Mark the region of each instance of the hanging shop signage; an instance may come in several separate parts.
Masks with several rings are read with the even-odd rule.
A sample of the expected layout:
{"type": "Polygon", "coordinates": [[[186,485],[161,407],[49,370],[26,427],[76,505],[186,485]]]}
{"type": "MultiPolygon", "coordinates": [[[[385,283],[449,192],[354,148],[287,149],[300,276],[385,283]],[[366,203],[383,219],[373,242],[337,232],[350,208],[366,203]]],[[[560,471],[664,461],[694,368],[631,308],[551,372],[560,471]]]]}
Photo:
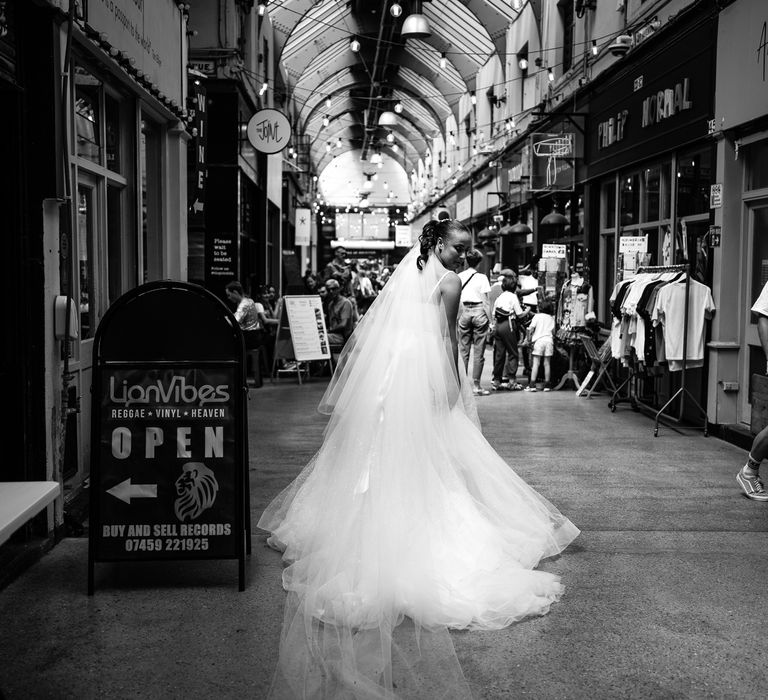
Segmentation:
{"type": "Polygon", "coordinates": [[[566,258],[566,244],[542,244],[542,258],[566,258]]]}
{"type": "Polygon", "coordinates": [[[410,224],[397,224],[395,227],[395,245],[398,247],[409,247],[413,244],[412,231],[410,224]]]}
{"type": "Polygon", "coordinates": [[[530,191],[573,191],[575,186],[575,135],[571,133],[537,133],[531,134],[529,151],[530,165],[530,191]]]}
{"type": "Polygon", "coordinates": [[[723,201],[722,197],[723,187],[722,183],[715,183],[710,185],[710,209],[717,208],[721,208],[723,201]]]}
{"type": "Polygon", "coordinates": [[[139,286],[116,301],[101,321],[94,340],[94,376],[92,396],[91,495],[89,557],[89,594],[94,590],[94,562],[178,559],[204,559],[235,558],[240,560],[240,589],[244,589],[245,521],[248,495],[246,461],[244,343],[238,324],[220,300],[200,287],[184,283],[156,282],[139,286]]]}
{"type": "Polygon", "coordinates": [[[223,285],[239,276],[238,269],[238,238],[236,233],[210,233],[205,240],[205,277],[207,286],[217,290],[221,289],[223,285]]]}
{"type": "Polygon", "coordinates": [[[207,128],[207,99],[205,86],[199,79],[190,79],[189,84],[189,95],[188,99],[189,113],[188,127],[192,134],[192,138],[188,141],[188,195],[190,224],[194,224],[197,218],[202,226],[205,203],[207,128]]]}
{"type": "Polygon", "coordinates": [[[310,245],[311,239],[311,212],[309,208],[297,208],[295,211],[295,239],[294,244],[297,246],[306,246],[310,245]]]}
{"type": "MultiPolygon", "coordinates": [[[[100,35],[105,35],[110,48],[125,55],[135,68],[141,70],[148,80],[158,88],[161,94],[183,107],[183,87],[180,77],[183,73],[182,32],[186,25],[182,20],[181,11],[177,3],[170,0],[139,1],[135,0],[92,0],[84,4],[86,24],[100,35]]],[[[58,0],[57,4],[66,12],[69,4],[68,0],[58,0]]]]}
{"type": "Polygon", "coordinates": [[[291,125],[286,115],[277,110],[269,108],[258,111],[250,119],[247,126],[247,138],[251,145],[258,151],[269,154],[278,153],[287,147],[292,135],[291,125]]]}
{"type": "Polygon", "coordinates": [[[608,82],[595,91],[590,104],[590,123],[587,155],[590,178],[675,149],[707,136],[711,115],[714,86],[712,77],[715,61],[714,47],[717,24],[707,17],[688,26],[676,37],[670,37],[662,44],[649,40],[633,52],[635,60],[608,82]]]}
{"type": "Polygon", "coordinates": [[[768,4],[763,0],[740,0],[719,11],[718,20],[715,127],[724,131],[768,114],[768,4]]]}

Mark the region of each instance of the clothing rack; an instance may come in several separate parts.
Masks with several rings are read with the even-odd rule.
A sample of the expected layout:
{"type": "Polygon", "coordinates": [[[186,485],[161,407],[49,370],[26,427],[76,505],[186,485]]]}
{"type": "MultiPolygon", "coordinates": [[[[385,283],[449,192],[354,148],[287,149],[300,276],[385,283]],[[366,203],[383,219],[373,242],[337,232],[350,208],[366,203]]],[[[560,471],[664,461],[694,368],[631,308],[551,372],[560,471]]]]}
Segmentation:
{"type": "Polygon", "coordinates": [[[705,418],[702,426],[704,437],[708,436],[708,416],[706,411],[687,388],[686,383],[688,339],[688,324],[690,309],[690,271],[689,264],[660,266],[642,266],[637,268],[636,274],[648,273],[685,272],[683,347],[681,363],[681,385],[662,407],[658,410],[640,400],[637,396],[636,382],[637,374],[634,367],[630,369],[629,375],[615,390],[609,404],[611,411],[615,411],[616,404],[623,401],[628,401],[635,410],[642,408],[655,414],[654,436],[658,437],[660,419],[665,422],[678,424],[682,423],[686,396],[691,401],[705,418]],[[678,412],[676,417],[665,412],[666,410],[680,396],[678,412]],[[627,392],[626,396],[621,397],[621,391],[626,386],[627,392]]]}

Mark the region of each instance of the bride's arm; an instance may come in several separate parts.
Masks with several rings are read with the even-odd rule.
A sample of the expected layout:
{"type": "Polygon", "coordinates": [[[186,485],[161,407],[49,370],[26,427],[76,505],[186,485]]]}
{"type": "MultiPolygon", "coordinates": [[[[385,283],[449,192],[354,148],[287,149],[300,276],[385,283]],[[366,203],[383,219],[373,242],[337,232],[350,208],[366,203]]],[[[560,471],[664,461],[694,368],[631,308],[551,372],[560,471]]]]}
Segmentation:
{"type": "Polygon", "coordinates": [[[461,291],[461,283],[459,278],[455,273],[446,275],[440,285],[441,295],[447,318],[449,337],[451,345],[451,354],[456,371],[456,376],[459,377],[458,362],[457,320],[461,291]]]}

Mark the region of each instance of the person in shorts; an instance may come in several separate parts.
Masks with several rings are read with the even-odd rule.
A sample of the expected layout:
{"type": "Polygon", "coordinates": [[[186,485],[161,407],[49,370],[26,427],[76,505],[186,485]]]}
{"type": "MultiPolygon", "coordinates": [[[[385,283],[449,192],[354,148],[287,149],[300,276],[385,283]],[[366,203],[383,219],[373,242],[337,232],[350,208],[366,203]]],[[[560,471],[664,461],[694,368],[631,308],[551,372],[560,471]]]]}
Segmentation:
{"type": "MultiPolygon", "coordinates": [[[[755,437],[748,454],[746,463],[739,471],[736,478],[746,497],[752,500],[764,502],[768,501],[768,494],[759,475],[759,469],[764,458],[768,456],[768,427],[764,427],[755,437]]],[[[764,353],[768,361],[768,282],[763,288],[755,304],[751,307],[751,311],[757,318],[757,324],[758,336],[764,353]]],[[[768,362],[765,370],[768,375],[768,362]]]]}
{"type": "Polygon", "coordinates": [[[536,382],[538,378],[540,365],[543,364],[545,380],[544,391],[550,391],[551,371],[551,359],[554,352],[554,335],[555,323],[552,315],[553,309],[552,303],[546,300],[539,304],[539,311],[534,315],[527,332],[527,340],[532,349],[532,365],[530,381],[525,391],[533,392],[537,391],[536,382]]]}

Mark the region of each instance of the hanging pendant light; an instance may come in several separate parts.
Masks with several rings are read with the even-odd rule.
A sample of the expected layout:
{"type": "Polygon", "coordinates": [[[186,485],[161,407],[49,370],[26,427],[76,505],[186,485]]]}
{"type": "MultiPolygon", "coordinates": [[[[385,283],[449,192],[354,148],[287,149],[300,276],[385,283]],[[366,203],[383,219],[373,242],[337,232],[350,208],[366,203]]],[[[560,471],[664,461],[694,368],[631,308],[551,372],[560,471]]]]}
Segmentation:
{"type": "Polygon", "coordinates": [[[397,115],[391,111],[388,110],[381,112],[378,121],[378,126],[393,126],[397,125],[398,121],[397,115]]]}
{"type": "Polygon", "coordinates": [[[404,20],[401,32],[402,39],[414,38],[419,39],[428,38],[432,33],[426,16],[422,14],[422,4],[421,0],[415,1],[415,11],[404,20]]]}
{"type": "Polygon", "coordinates": [[[558,211],[558,205],[555,200],[552,211],[541,219],[540,224],[546,226],[564,226],[569,224],[569,219],[558,211]]]}

